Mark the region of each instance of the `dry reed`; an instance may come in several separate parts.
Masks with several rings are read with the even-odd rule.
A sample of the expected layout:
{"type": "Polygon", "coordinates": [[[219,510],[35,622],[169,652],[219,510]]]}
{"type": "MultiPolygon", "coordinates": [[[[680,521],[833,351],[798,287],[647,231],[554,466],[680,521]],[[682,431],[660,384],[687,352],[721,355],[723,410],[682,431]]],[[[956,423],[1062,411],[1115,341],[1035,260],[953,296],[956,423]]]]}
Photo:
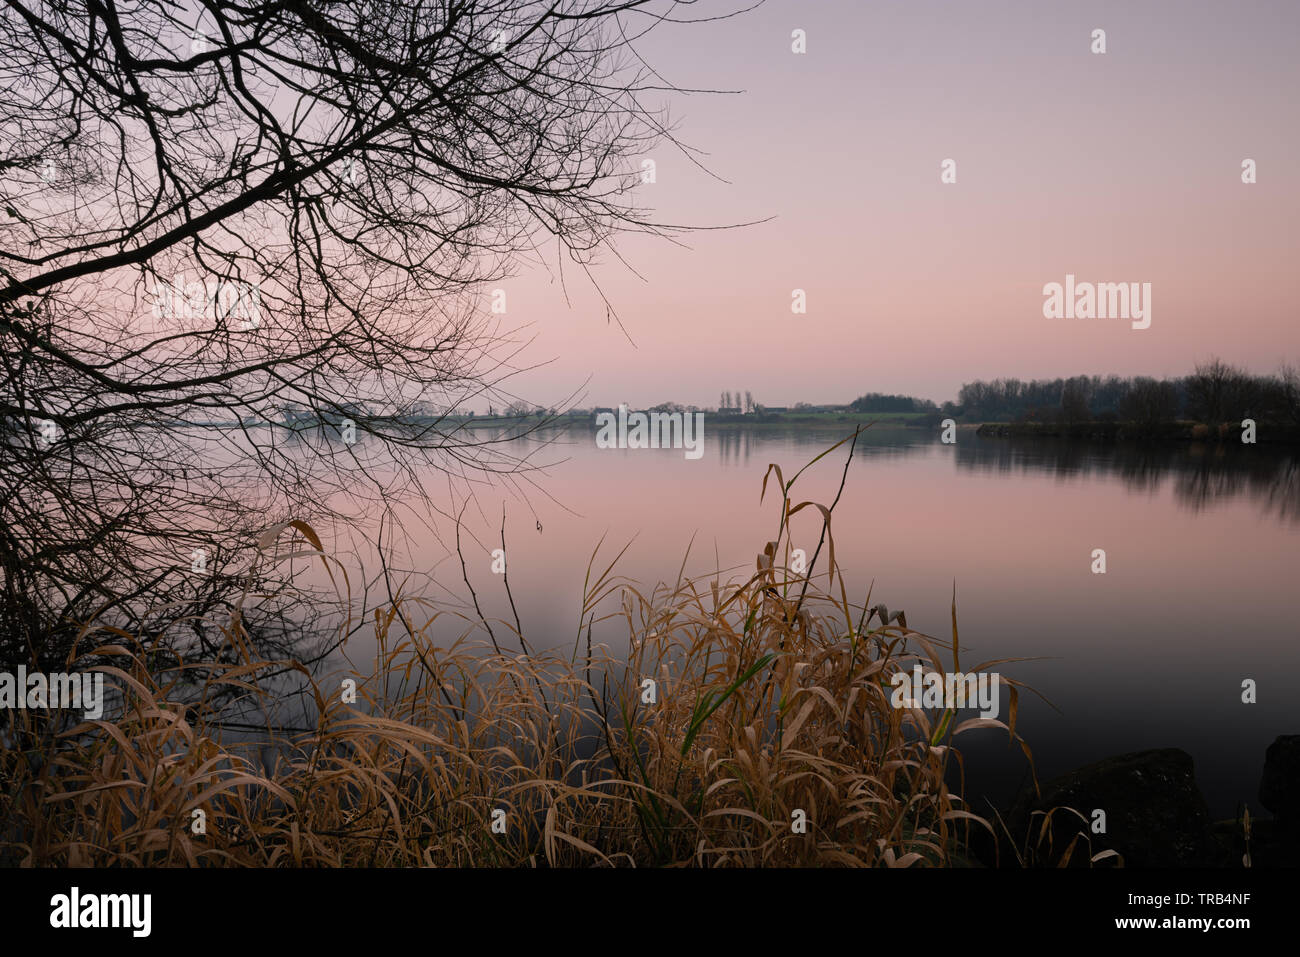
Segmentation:
{"type": "MultiPolygon", "coordinates": [[[[82,637],[100,645],[83,657],[122,693],[112,717],[61,727],[41,712],[14,712],[13,745],[0,756],[0,864],[27,866],[945,866],[967,863],[972,828],[995,832],[947,783],[963,761],[952,740],[977,728],[999,727],[1032,758],[1016,731],[1019,685],[1011,680],[1008,720],[955,720],[954,712],[891,707],[891,676],[916,664],[942,671],[941,651],[960,672],[955,601],[951,639],[941,641],[907,629],[905,616],[850,602],[835,558],[831,507],[791,500],[792,486],[774,465],[764,477],[764,495],[773,476],[782,501],[778,531],[744,581],[678,579],[648,591],[589,565],[580,628],[574,648],[513,654],[477,636],[484,625],[421,599],[398,595],[372,618],[377,654],[373,674],[355,673],[356,703],[319,684],[295,662],[256,660],[238,615],[223,625],[234,663],[159,661],[159,649],[121,632],[88,624],[82,637]],[[267,675],[298,669],[316,699],[313,729],[233,738],[223,722],[234,698],[262,704],[275,693],[267,675]],[[806,507],[821,510],[824,538],[804,575],[789,571],[789,520],[806,507]],[[622,655],[591,639],[594,627],[609,631],[613,619],[627,635],[622,655]]],[[[263,547],[286,535],[333,568],[312,527],[297,521],[264,536],[263,547]]],[[[992,660],[966,670],[977,672],[1006,663],[992,660]]]]}

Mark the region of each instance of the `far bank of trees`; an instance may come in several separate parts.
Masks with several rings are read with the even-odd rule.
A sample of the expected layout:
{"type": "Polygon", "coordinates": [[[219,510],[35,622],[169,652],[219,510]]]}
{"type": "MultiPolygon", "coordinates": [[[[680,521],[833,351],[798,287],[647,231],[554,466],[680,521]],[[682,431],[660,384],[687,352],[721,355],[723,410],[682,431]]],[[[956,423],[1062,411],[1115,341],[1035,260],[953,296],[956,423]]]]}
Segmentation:
{"type": "Polygon", "coordinates": [[[1013,378],[969,382],[960,387],[957,403],[945,403],[940,411],[970,421],[1033,421],[1074,423],[1117,421],[1152,427],[1181,420],[1215,426],[1248,418],[1289,431],[1300,430],[1300,370],[1289,366],[1272,375],[1255,375],[1216,359],[1199,364],[1190,376],[1158,380],[1150,377],[1088,376],[1025,381],[1013,378]]]}
{"type": "Polygon", "coordinates": [[[889,395],[878,393],[868,393],[854,400],[849,406],[851,411],[862,413],[936,413],[940,411],[939,406],[931,400],[902,395],[889,395]]]}
{"type": "MultiPolygon", "coordinates": [[[[1252,419],[1258,424],[1300,439],[1300,368],[1284,365],[1276,374],[1256,375],[1214,358],[1202,363],[1189,375],[1161,380],[1145,376],[1122,377],[1117,375],[1025,380],[1010,378],[972,381],[961,385],[957,401],[938,402],[905,394],[865,393],[846,405],[815,405],[802,401],[788,407],[767,406],[755,401],[751,392],[721,392],[718,407],[707,411],[725,414],[814,413],[852,413],[868,415],[910,415],[912,424],[934,424],[948,417],[967,423],[1000,422],[1064,424],[1111,423],[1154,428],[1180,423],[1216,427],[1252,419]]],[[[652,411],[674,412],[701,411],[699,406],[665,402],[653,407],[652,411]]],[[[597,409],[575,410],[570,414],[591,414],[597,409]]]]}
{"type": "Polygon", "coordinates": [[[971,381],[960,386],[957,401],[938,404],[930,400],[906,395],[867,393],[854,400],[847,408],[856,413],[916,413],[938,418],[949,417],[965,422],[1038,422],[1070,425],[1117,422],[1152,429],[1183,421],[1215,427],[1248,419],[1294,436],[1300,436],[1300,369],[1285,365],[1274,375],[1256,375],[1214,358],[1198,365],[1190,375],[1167,379],[1147,377],[1095,376],[1025,380],[1009,378],[971,381]]]}

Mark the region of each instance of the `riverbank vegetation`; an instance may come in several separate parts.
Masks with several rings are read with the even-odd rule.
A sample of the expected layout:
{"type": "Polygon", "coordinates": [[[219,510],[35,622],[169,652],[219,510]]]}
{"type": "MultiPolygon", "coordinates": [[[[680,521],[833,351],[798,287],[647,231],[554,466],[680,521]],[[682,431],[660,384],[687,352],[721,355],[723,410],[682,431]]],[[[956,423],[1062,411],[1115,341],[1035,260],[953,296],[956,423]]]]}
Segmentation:
{"type": "MultiPolygon", "coordinates": [[[[844,405],[814,405],[803,401],[788,407],[751,402],[744,407],[709,409],[666,402],[646,411],[706,411],[711,427],[856,425],[873,422],[893,426],[936,428],[948,417],[963,425],[1014,424],[1016,429],[988,431],[996,434],[1185,439],[1220,438],[1244,419],[1254,420],[1263,441],[1300,442],[1300,369],[1284,364],[1276,374],[1254,374],[1214,358],[1199,364],[1189,376],[1170,378],[1099,376],[1025,380],[1012,377],[968,382],[960,387],[957,400],[942,403],[906,395],[867,393],[844,405]]],[[[559,410],[517,408],[505,415],[455,417],[468,428],[508,425],[586,425],[603,408],[559,410]]]]}
{"type": "MultiPolygon", "coordinates": [[[[757,553],[754,571],[737,582],[684,576],[646,590],[621,577],[599,547],[586,572],[583,605],[572,645],[534,651],[519,623],[475,619],[398,588],[367,624],[375,660],[343,677],[318,677],[293,659],[262,659],[237,612],[221,622],[222,656],[188,660],[168,648],[165,629],[150,636],[83,622],[68,668],[94,667],[121,693],[113,712],[90,722],[39,710],[15,711],[0,765],[0,862],[7,865],[182,866],[956,866],[971,863],[972,830],[994,835],[1006,826],[968,806],[960,794],[964,767],[957,740],[971,733],[1008,735],[1033,760],[1017,729],[1019,684],[1006,678],[1005,720],[891,704],[891,676],[917,665],[941,671],[999,670],[1009,661],[969,662],[961,655],[954,599],[951,636],[922,636],[869,594],[850,602],[830,529],[834,506],[796,500],[779,466],[768,467],[761,495],[780,504],[775,537],[757,553]],[[300,727],[232,723],[233,712],[275,714],[284,674],[299,674],[309,703],[300,727]],[[791,569],[790,520],[803,511],[821,520],[822,537],[805,570],[791,569]]],[[[265,535],[323,563],[342,584],[347,576],[307,523],[295,522],[265,535]]],[[[1112,854],[1090,845],[1083,825],[1074,839],[1030,859],[1108,861],[1112,854]]]]}
{"type": "Polygon", "coordinates": [[[1263,437],[1300,440],[1300,370],[1286,365],[1273,375],[1256,375],[1214,359],[1199,364],[1191,375],[1169,379],[1081,376],[1068,379],[1022,381],[1014,378],[972,382],[962,386],[956,406],[949,411],[966,421],[1007,422],[1038,427],[1063,426],[1067,432],[1091,425],[1113,429],[1121,425],[1125,434],[1173,437],[1214,438],[1226,433],[1225,425],[1240,430],[1242,419],[1252,419],[1263,437]]]}

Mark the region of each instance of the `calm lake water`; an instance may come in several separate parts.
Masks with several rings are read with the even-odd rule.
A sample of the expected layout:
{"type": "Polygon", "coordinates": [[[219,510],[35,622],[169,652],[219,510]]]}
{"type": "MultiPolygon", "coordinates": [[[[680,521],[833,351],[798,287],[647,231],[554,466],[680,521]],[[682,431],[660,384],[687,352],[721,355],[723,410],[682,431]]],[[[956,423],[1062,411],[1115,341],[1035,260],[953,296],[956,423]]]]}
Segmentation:
{"type": "MultiPolygon", "coordinates": [[[[1232,816],[1242,800],[1254,811],[1265,749],[1277,734],[1300,732],[1294,677],[1300,670],[1296,596],[1300,546],[1300,466],[1293,452],[1174,444],[1156,448],[985,438],[963,430],[956,445],[943,445],[928,430],[871,430],[860,440],[834,520],[836,554],[858,603],[874,580],[873,600],[905,611],[911,629],[948,637],[954,582],[964,663],[1019,655],[1043,658],[1001,668],[1051,699],[1059,711],[1023,695],[1019,729],[1033,750],[1041,779],[1112,754],[1156,747],[1179,747],[1193,755],[1200,784],[1216,818],[1232,816]],[[1258,682],[1258,704],[1242,704],[1242,681],[1258,682]],[[1094,548],[1106,550],[1107,573],[1092,573],[1094,548]]],[[[631,540],[619,570],[644,585],[675,578],[694,536],[686,573],[743,577],[776,530],[779,504],[771,495],[760,505],[763,472],[777,462],[787,478],[845,432],[706,428],[703,458],[689,461],[680,450],[606,450],[595,448],[594,429],[551,432],[552,445],[531,441],[540,462],[556,462],[524,496],[496,487],[481,488],[466,514],[465,554],[486,615],[513,618],[489,553],[499,545],[502,504],[507,506],[508,575],[525,631],[533,646],[573,646],[587,564],[601,537],[600,568],[631,540]]],[[[982,730],[957,739],[966,755],[969,791],[1005,801],[1023,782],[1027,764],[1001,731],[982,730]]],[[[426,594],[466,596],[450,526],[439,518],[425,533],[407,526],[410,569],[427,576],[426,594]]],[[[794,489],[794,499],[831,503],[844,465],[846,445],[806,472],[794,489]]],[[[794,543],[812,555],[821,521],[809,508],[795,518],[794,543]]],[[[627,638],[612,623],[596,639],[616,647],[627,638]]],[[[444,482],[431,473],[425,488],[436,499],[444,482]]],[[[352,661],[366,661],[365,647],[349,646],[352,661]]]]}

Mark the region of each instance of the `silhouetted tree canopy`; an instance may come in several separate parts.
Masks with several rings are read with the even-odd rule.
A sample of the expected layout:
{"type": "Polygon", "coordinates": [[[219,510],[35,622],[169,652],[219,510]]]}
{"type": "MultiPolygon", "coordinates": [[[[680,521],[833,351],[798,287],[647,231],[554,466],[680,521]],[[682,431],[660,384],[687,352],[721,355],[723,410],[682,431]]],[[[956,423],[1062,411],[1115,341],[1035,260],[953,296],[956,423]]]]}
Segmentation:
{"type": "Polygon", "coordinates": [[[1285,366],[1275,375],[1254,375],[1214,359],[1200,364],[1190,376],[1158,381],[1148,377],[1088,376],[1025,381],[1014,378],[974,381],[961,385],[956,405],[945,405],[945,412],[962,415],[968,420],[1000,421],[1027,420],[1078,422],[1110,416],[1148,426],[1182,419],[1214,426],[1250,418],[1291,433],[1300,426],[1300,375],[1294,367],[1285,366]]]}
{"type": "Polygon", "coordinates": [[[453,409],[483,396],[508,406],[519,346],[490,310],[490,294],[523,257],[545,256],[580,273],[620,231],[663,232],[632,201],[641,157],[667,135],[661,111],[666,84],[638,55],[636,41],[684,5],[650,0],[382,0],[206,2],[185,6],[162,1],[13,2],[0,11],[0,192],[0,351],[1,355],[0,564],[4,577],[0,630],[32,658],[51,625],[115,613],[135,623],[146,604],[198,610],[224,600],[230,575],[242,574],[253,532],[273,522],[329,509],[337,493],[381,499],[400,491],[425,494],[416,469],[439,468],[451,476],[521,471],[510,446],[466,431],[459,420],[414,413],[453,409]],[[325,436],[308,451],[285,417],[319,421],[325,436]],[[191,552],[207,549],[206,572],[191,573],[191,552]],[[347,421],[357,430],[355,443],[339,439],[347,421]]]}

